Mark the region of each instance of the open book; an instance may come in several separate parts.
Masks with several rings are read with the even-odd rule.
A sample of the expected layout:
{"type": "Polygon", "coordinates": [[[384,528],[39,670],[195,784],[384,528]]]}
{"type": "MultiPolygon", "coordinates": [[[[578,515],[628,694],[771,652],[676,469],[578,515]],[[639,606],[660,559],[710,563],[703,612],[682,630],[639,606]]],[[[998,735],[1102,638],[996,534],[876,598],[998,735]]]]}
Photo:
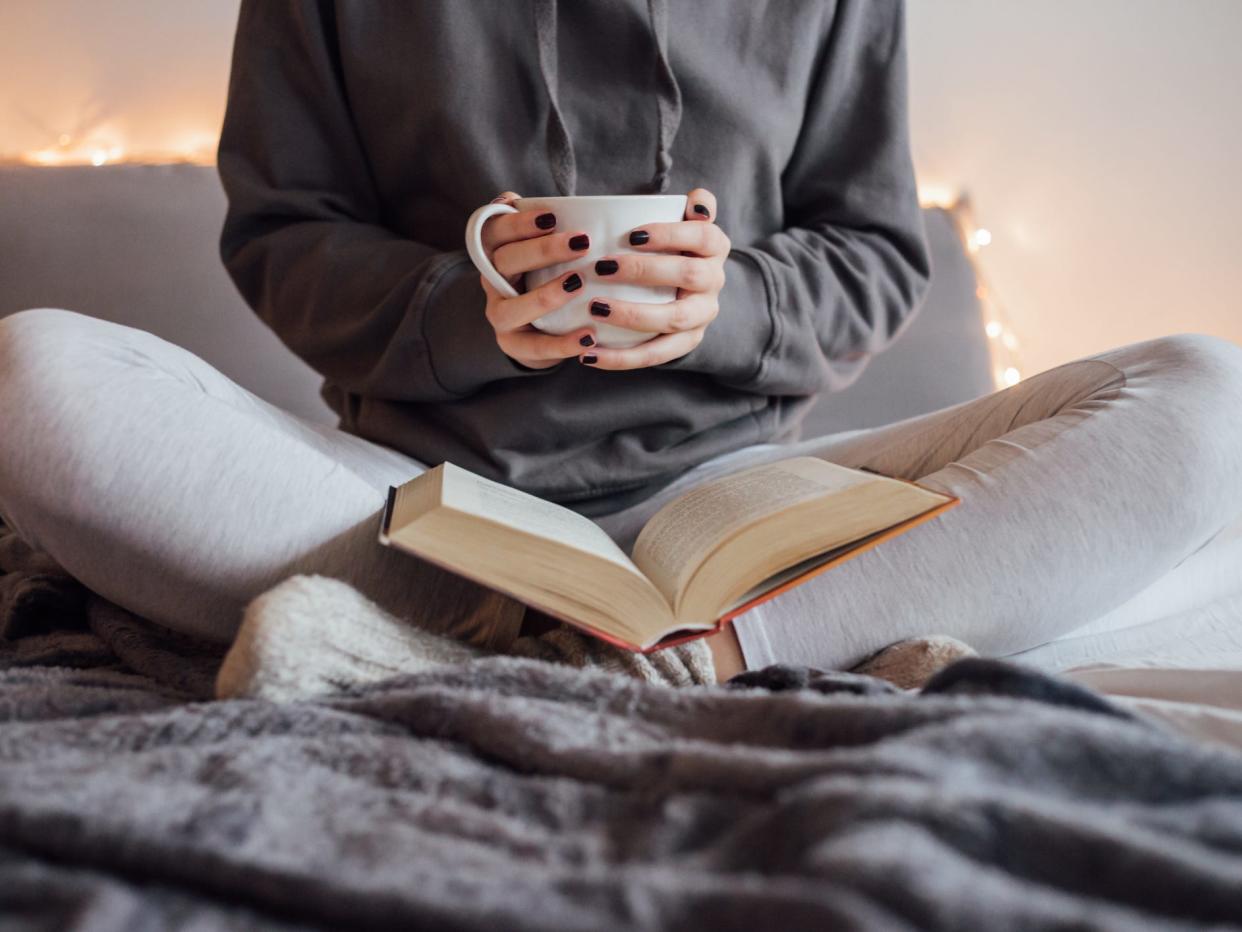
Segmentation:
{"type": "Polygon", "coordinates": [[[729,619],[844,560],[957,504],[958,500],[908,482],[807,457],[796,457],[754,467],[702,484],[664,505],[644,526],[629,556],[595,522],[573,511],[445,463],[390,491],[379,540],[507,595],[614,644],[636,651],[658,649],[715,631],[729,619]]]}

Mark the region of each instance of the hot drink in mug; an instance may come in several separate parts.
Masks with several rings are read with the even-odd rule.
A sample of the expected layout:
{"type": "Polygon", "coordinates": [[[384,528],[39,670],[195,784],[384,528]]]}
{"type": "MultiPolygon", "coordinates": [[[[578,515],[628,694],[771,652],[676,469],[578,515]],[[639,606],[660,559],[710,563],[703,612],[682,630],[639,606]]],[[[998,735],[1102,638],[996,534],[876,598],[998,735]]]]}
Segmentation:
{"type": "Polygon", "coordinates": [[[598,346],[623,348],[637,345],[655,336],[602,322],[588,313],[591,300],[605,297],[652,304],[675,301],[678,289],[667,286],[650,286],[621,283],[597,276],[593,270],[596,259],[639,251],[630,246],[628,233],[647,224],[683,221],[687,200],[685,195],[606,195],[596,196],[520,197],[514,204],[490,203],[473,212],[466,226],[466,248],[475,266],[493,287],[504,297],[517,297],[518,291],[493,267],[482,245],[482,229],[487,220],[497,215],[528,210],[555,213],[560,228],[584,231],[590,238],[590,248],[571,260],[525,274],[528,291],[571,271],[578,271],[585,284],[568,304],[532,322],[535,327],[551,334],[563,334],[586,325],[594,326],[598,346]]]}

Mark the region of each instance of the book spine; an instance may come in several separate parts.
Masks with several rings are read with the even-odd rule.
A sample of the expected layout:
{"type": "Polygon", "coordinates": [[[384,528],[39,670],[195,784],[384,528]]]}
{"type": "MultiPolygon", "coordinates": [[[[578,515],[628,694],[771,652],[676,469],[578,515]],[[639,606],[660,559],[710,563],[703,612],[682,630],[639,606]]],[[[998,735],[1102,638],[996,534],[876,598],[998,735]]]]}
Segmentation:
{"type": "Polygon", "coordinates": [[[379,532],[379,542],[385,545],[389,545],[389,531],[397,492],[397,488],[393,486],[389,486],[385,505],[381,517],[379,532]]]}

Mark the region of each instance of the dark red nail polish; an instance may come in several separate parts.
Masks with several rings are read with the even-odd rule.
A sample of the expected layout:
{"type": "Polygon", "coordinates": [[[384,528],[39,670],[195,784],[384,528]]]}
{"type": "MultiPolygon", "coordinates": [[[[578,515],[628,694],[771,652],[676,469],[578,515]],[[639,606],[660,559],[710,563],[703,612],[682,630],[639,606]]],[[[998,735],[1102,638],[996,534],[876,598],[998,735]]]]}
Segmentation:
{"type": "Polygon", "coordinates": [[[595,364],[599,359],[596,354],[585,354],[579,358],[582,364],[591,365],[595,364]]]}
{"type": "Polygon", "coordinates": [[[602,317],[608,317],[611,312],[611,308],[608,303],[601,301],[592,301],[589,308],[591,316],[602,317]]]}
{"type": "Polygon", "coordinates": [[[535,223],[538,228],[544,230],[549,230],[556,226],[556,216],[552,213],[539,214],[535,219],[535,223]]]}
{"type": "Polygon", "coordinates": [[[710,211],[704,204],[694,204],[693,211],[697,214],[706,218],[710,218],[710,211]]]}
{"type": "Polygon", "coordinates": [[[583,284],[583,280],[578,273],[574,273],[563,282],[563,289],[567,292],[573,292],[581,288],[583,284]]]}
{"type": "Polygon", "coordinates": [[[644,245],[649,242],[650,237],[648,232],[643,230],[638,230],[630,233],[629,238],[630,245],[639,246],[644,245]]]}
{"type": "Polygon", "coordinates": [[[570,238],[569,242],[569,246],[572,250],[579,251],[583,251],[588,249],[590,244],[589,236],[585,234],[579,234],[570,238]]]}
{"type": "Polygon", "coordinates": [[[595,340],[589,333],[580,338],[579,342],[582,347],[589,347],[595,345],[595,340]]]}
{"type": "Polygon", "coordinates": [[[607,259],[597,261],[595,265],[595,270],[596,274],[603,276],[611,275],[617,272],[619,268],[618,262],[614,260],[607,259]]]}

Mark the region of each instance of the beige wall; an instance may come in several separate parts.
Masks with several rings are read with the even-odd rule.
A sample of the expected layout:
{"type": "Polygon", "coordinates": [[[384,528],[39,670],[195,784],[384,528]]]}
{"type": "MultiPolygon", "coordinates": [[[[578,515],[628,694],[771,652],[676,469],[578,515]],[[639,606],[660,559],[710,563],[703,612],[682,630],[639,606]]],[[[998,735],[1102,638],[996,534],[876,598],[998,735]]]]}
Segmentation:
{"type": "Polygon", "coordinates": [[[1232,0],[910,0],[913,135],[921,178],[934,183],[970,187],[979,220],[995,234],[980,258],[1009,311],[1030,371],[1124,342],[1182,330],[1210,332],[1242,343],[1242,56],[1242,1],[1232,0]]]}
{"type": "Polygon", "coordinates": [[[0,0],[0,157],[56,146],[59,135],[83,133],[80,143],[105,150],[119,144],[131,151],[200,150],[206,140],[217,133],[222,115],[233,29],[240,0],[0,0]]]}
{"type": "MultiPolygon", "coordinates": [[[[980,258],[1007,308],[1030,371],[1118,343],[1181,330],[1207,331],[1242,342],[1242,184],[1242,56],[1233,48],[1242,38],[1242,0],[910,0],[913,131],[921,179],[933,186],[966,186],[973,193],[978,220],[995,234],[980,258]]],[[[98,123],[80,142],[100,150],[202,152],[221,115],[236,0],[173,3],[162,0],[3,0],[0,4],[0,154],[52,148],[79,123],[98,123]]]]}

